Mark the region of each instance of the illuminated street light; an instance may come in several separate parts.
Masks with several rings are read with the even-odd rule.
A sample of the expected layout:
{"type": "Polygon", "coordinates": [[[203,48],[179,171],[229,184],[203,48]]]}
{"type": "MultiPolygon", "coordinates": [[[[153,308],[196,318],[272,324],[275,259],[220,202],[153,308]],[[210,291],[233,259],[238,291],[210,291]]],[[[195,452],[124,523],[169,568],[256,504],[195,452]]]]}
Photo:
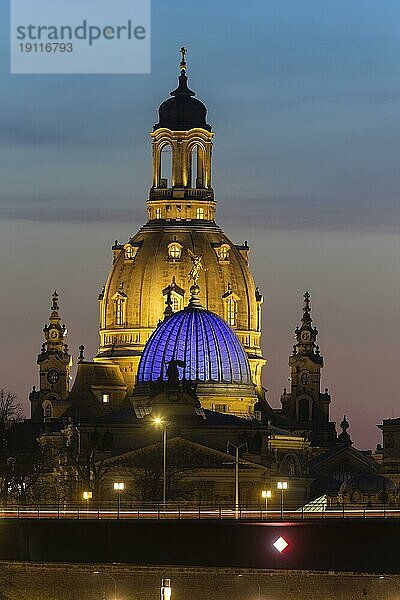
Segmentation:
{"type": "Polygon", "coordinates": [[[104,572],[95,571],[94,570],[93,575],[101,575],[105,577],[109,577],[113,582],[114,586],[114,600],[117,600],[117,584],[116,580],[111,574],[104,572]]]}
{"type": "Polygon", "coordinates": [[[248,447],[247,441],[244,443],[238,446],[228,441],[227,446],[227,452],[229,452],[229,448],[232,447],[235,449],[235,518],[238,519],[239,517],[239,450],[243,447],[248,447]]]}
{"type": "Polygon", "coordinates": [[[167,495],[167,481],[166,477],[167,469],[167,425],[165,421],[160,417],[154,417],[154,424],[162,427],[163,431],[163,504],[166,505],[167,495]]]}
{"type": "Polygon", "coordinates": [[[287,481],[278,481],[277,484],[277,489],[280,490],[281,494],[281,519],[283,519],[283,507],[284,491],[288,489],[288,485],[287,481]]]}
{"type": "Polygon", "coordinates": [[[261,493],[262,498],[265,499],[265,505],[266,517],[268,514],[268,500],[272,497],[272,493],[271,490],[263,490],[261,493]]]}
{"type": "Polygon", "coordinates": [[[161,584],[161,600],[171,600],[171,592],[172,594],[171,585],[171,581],[168,577],[168,579],[162,579],[161,584]]]}
{"type": "Polygon", "coordinates": [[[86,502],[86,507],[88,514],[89,512],[89,501],[92,499],[93,495],[91,491],[83,491],[83,495],[82,493],[83,498],[86,502]]]}
{"type": "Polygon", "coordinates": [[[119,520],[120,514],[120,495],[122,490],[123,492],[125,488],[125,484],[122,482],[114,482],[113,487],[114,491],[117,491],[118,497],[117,495],[118,500],[117,505],[117,517],[119,520]]]}

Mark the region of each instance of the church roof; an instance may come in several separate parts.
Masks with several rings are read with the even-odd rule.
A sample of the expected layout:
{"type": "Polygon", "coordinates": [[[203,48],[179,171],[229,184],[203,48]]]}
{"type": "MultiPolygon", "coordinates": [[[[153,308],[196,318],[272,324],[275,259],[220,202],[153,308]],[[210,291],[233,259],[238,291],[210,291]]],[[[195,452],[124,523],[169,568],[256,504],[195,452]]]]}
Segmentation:
{"type": "Polygon", "coordinates": [[[195,382],[207,382],[252,385],[249,363],[244,348],[235,333],[226,322],[217,315],[203,308],[198,303],[193,302],[193,296],[187,307],[167,318],[158,326],[149,339],[144,349],[139,365],[137,379],[138,385],[167,379],[167,367],[173,363],[180,369],[179,378],[195,382]]]}
{"type": "Polygon", "coordinates": [[[154,131],[161,128],[167,128],[173,131],[186,131],[195,128],[202,128],[211,131],[211,127],[206,121],[207,108],[200,100],[194,98],[195,92],[189,89],[187,83],[185,55],[186,49],[182,48],[183,56],[180,66],[180,75],[178,81],[178,87],[169,94],[173,97],[164,101],[159,108],[159,122],[154,127],[154,131]]]}

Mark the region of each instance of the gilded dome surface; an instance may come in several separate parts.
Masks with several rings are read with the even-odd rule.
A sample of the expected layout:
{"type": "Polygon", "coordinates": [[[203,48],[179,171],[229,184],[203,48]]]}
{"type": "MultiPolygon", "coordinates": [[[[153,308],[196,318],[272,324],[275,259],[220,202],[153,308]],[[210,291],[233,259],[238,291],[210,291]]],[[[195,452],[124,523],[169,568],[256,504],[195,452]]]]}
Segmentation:
{"type": "Polygon", "coordinates": [[[152,334],[145,347],[139,364],[137,380],[137,384],[166,380],[168,367],[171,361],[178,361],[180,379],[196,382],[207,382],[245,384],[252,385],[248,360],[245,352],[240,342],[235,334],[225,321],[215,314],[190,303],[185,309],[174,314],[163,321],[152,334]]]}

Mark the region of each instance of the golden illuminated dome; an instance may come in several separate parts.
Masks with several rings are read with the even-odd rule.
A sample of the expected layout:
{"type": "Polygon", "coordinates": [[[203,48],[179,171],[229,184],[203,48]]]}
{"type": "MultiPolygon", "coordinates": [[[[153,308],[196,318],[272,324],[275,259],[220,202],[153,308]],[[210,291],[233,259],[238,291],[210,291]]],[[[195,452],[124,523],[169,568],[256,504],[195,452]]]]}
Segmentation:
{"type": "MultiPolygon", "coordinates": [[[[255,384],[261,391],[261,368],[265,364],[260,347],[262,297],[255,285],[248,263],[249,248],[246,242],[240,245],[234,245],[214,222],[215,206],[214,194],[211,184],[211,150],[213,133],[204,127],[206,113],[194,111],[191,120],[187,120],[186,100],[174,105],[174,123],[190,123],[190,129],[173,130],[166,127],[165,110],[151,135],[153,150],[153,181],[148,200],[148,222],[125,244],[116,243],[113,247],[114,259],[112,269],[100,298],[100,346],[96,361],[111,360],[119,364],[130,391],[134,387],[138,365],[144,346],[164,314],[166,297],[170,290],[173,311],[182,310],[189,300],[189,273],[193,266],[193,256],[201,257],[204,268],[199,272],[200,299],[203,306],[223,318],[234,330],[241,341],[249,359],[252,377],[255,384]],[[198,113],[203,122],[193,121],[198,113]],[[179,110],[186,111],[181,120],[179,110]]],[[[186,61],[181,62],[180,84],[186,86],[186,61]]]]}

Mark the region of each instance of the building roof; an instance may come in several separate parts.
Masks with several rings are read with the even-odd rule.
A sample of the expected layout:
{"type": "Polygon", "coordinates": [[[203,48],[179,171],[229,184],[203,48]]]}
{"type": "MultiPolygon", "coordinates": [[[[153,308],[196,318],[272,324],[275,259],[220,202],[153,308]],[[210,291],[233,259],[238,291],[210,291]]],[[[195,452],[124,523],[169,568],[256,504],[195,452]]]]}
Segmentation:
{"type": "Polygon", "coordinates": [[[202,128],[211,131],[211,126],[206,123],[206,116],[207,110],[205,105],[199,100],[194,98],[195,92],[189,89],[187,83],[187,78],[185,71],[181,71],[178,81],[179,81],[178,87],[169,94],[173,97],[164,101],[159,108],[159,122],[154,127],[154,131],[161,128],[167,128],[173,131],[186,131],[195,128],[202,128]]]}

